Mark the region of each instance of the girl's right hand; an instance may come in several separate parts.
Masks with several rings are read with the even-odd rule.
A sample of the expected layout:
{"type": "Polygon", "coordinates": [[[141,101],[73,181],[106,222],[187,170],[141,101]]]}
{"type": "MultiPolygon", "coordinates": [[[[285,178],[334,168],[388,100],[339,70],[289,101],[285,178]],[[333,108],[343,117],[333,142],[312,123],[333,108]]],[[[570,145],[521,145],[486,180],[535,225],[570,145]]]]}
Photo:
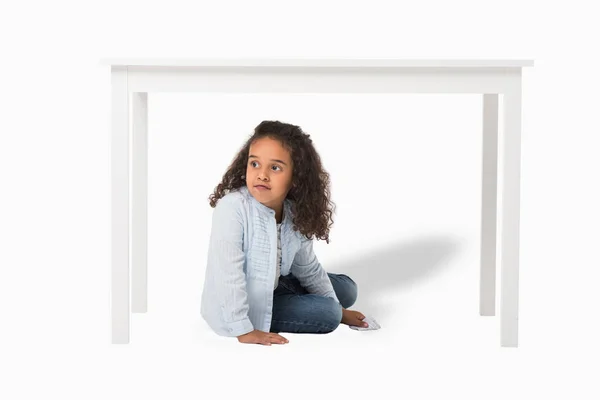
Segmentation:
{"type": "Polygon", "coordinates": [[[250,343],[261,344],[270,346],[271,343],[280,344],[284,344],[289,342],[286,338],[276,333],[265,332],[256,329],[243,335],[237,336],[239,342],[244,343],[250,343]]]}

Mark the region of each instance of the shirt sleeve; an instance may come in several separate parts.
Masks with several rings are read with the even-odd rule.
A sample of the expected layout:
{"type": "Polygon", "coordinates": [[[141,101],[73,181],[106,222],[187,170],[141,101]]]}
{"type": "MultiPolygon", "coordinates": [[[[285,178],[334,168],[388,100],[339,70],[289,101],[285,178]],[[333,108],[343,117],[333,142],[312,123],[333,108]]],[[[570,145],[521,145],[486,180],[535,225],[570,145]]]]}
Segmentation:
{"type": "Polygon", "coordinates": [[[210,305],[210,307],[218,307],[222,321],[231,336],[238,336],[255,330],[248,316],[249,307],[246,286],[246,278],[243,268],[245,261],[245,254],[243,250],[243,219],[240,208],[240,204],[227,197],[222,197],[213,211],[211,234],[208,253],[207,276],[211,277],[214,288],[212,292],[217,304],[210,305]]]}
{"type": "Polygon", "coordinates": [[[327,273],[319,262],[313,250],[313,240],[306,239],[302,244],[300,249],[296,254],[292,263],[290,272],[294,275],[305,289],[310,293],[332,298],[339,303],[337,296],[327,273]]]}

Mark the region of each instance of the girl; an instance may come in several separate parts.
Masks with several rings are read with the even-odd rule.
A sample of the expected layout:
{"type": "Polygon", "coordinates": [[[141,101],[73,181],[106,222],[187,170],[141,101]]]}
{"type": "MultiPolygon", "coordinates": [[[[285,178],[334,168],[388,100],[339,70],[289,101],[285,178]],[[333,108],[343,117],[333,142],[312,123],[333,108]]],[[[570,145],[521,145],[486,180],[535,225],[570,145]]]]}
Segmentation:
{"type": "Polygon", "coordinates": [[[347,275],[326,273],[313,252],[313,236],[329,243],[329,229],[332,212],[329,207],[329,175],[324,169],[310,138],[297,126],[276,121],[262,121],[234,159],[214,193],[209,198],[213,213],[207,266],[201,304],[201,316],[218,335],[237,337],[239,342],[269,345],[289,343],[279,332],[306,333],[330,333],[341,323],[353,326],[366,327],[365,316],[357,311],[347,310],[357,299],[357,284],[347,275]]]}

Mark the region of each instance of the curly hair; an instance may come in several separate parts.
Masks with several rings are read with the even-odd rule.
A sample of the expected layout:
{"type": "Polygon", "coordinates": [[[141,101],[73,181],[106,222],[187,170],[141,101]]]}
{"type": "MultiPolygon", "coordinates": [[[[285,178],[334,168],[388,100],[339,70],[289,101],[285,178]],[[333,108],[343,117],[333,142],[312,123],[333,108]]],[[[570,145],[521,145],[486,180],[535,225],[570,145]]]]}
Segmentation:
{"type": "Polygon", "coordinates": [[[309,134],[304,133],[302,129],[298,126],[277,121],[262,121],[254,130],[252,134],[234,158],[214,192],[209,196],[210,206],[215,209],[218,200],[231,191],[236,190],[246,185],[245,176],[250,147],[256,140],[266,137],[280,142],[283,147],[290,152],[293,164],[292,185],[286,198],[291,200],[293,218],[292,222],[294,231],[299,231],[309,239],[316,237],[329,243],[329,232],[333,222],[332,216],[336,205],[330,199],[330,175],[323,168],[320,157],[315,148],[309,134]]]}

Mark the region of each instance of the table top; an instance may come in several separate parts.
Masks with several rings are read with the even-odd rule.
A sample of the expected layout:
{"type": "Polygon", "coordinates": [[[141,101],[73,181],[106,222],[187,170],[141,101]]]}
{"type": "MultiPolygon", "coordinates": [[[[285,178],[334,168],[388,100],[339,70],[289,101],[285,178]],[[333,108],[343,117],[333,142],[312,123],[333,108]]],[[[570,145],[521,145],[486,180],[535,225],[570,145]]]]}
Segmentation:
{"type": "Polygon", "coordinates": [[[327,67],[388,68],[399,68],[408,67],[412,68],[431,67],[487,68],[506,67],[520,67],[533,66],[535,60],[529,59],[388,59],[315,59],[311,58],[301,59],[271,58],[267,59],[259,58],[104,58],[99,61],[99,65],[120,66],[150,66],[173,67],[187,66],[196,67],[314,67],[322,68],[327,67]]]}

